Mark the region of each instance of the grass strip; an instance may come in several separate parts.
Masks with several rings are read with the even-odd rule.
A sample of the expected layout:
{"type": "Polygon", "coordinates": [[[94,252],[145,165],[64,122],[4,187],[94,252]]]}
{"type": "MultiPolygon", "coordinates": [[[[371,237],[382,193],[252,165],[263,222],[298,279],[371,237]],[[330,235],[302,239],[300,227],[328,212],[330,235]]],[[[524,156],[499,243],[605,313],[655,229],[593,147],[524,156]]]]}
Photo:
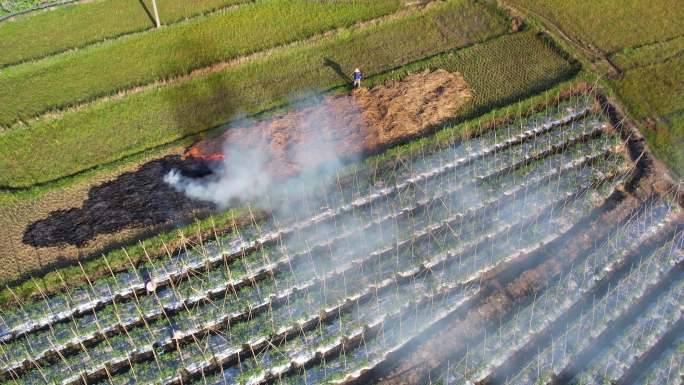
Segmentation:
{"type": "MultiPolygon", "coordinates": [[[[12,21],[0,23],[0,46],[0,67],[11,65],[48,56],[71,49],[77,48],[130,33],[147,30],[154,27],[154,22],[150,15],[152,11],[151,0],[144,1],[144,6],[139,1],[129,0],[101,0],[70,6],[66,6],[43,12],[38,12],[18,18],[12,21]]],[[[247,2],[250,0],[206,0],[194,1],[156,0],[162,24],[166,25],[233,5],[247,2]]]]}
{"type": "Polygon", "coordinates": [[[684,17],[684,2],[668,0],[623,0],[619,1],[609,0],[506,0],[512,4],[519,5],[538,13],[551,20],[565,32],[608,54],[618,52],[625,48],[645,45],[680,36],[684,33],[681,21],[684,17]]]}
{"type": "Polygon", "coordinates": [[[657,43],[635,48],[629,48],[615,54],[611,55],[611,59],[618,67],[624,71],[639,67],[660,63],[667,61],[684,54],[684,35],[680,37],[657,43]]]}
{"type": "Polygon", "coordinates": [[[349,80],[345,74],[358,65],[368,74],[380,73],[435,54],[488,39],[507,32],[507,20],[494,8],[472,0],[451,1],[422,13],[346,34],[337,35],[313,45],[299,47],[259,60],[230,68],[224,71],[192,79],[186,82],[158,88],[119,99],[96,104],[84,110],[67,113],[59,120],[37,121],[24,128],[13,129],[0,134],[0,185],[8,187],[25,187],[58,179],[159,146],[224,123],[242,113],[253,113],[283,104],[295,97],[303,96],[312,89],[327,89],[347,84],[349,80]]]}
{"type": "Polygon", "coordinates": [[[684,55],[680,55],[664,62],[626,71],[623,78],[610,81],[611,86],[628,111],[642,128],[642,132],[658,157],[662,160],[680,177],[684,177],[684,55]]]}
{"type": "Polygon", "coordinates": [[[186,74],[193,70],[276,46],[307,38],[332,29],[351,26],[355,23],[379,17],[397,11],[403,3],[399,0],[363,0],[328,2],[305,0],[263,0],[228,12],[224,12],[142,34],[133,35],[91,47],[6,69],[0,79],[0,87],[4,92],[0,94],[0,125],[8,126],[19,120],[26,120],[48,111],[74,105],[153,81],[186,74]]]}

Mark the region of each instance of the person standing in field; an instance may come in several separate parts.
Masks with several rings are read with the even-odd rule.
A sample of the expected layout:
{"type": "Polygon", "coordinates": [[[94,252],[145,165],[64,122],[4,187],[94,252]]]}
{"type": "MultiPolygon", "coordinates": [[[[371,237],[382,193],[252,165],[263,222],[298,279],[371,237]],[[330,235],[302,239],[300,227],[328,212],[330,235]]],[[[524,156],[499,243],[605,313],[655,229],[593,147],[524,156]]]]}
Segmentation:
{"type": "Polygon", "coordinates": [[[356,68],[354,72],[353,73],[353,87],[355,87],[356,88],[361,86],[362,73],[361,72],[359,68],[356,68]]]}

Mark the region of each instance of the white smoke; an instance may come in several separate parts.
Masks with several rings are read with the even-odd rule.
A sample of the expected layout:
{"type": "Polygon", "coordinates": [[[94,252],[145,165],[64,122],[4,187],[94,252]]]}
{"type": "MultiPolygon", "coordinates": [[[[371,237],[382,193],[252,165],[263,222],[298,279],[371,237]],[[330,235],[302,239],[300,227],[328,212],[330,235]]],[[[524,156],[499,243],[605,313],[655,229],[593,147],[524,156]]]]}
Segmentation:
{"type": "MultiPolygon", "coordinates": [[[[271,139],[260,133],[250,136],[249,142],[228,140],[223,146],[224,159],[221,166],[214,169],[212,174],[203,178],[192,178],[182,175],[179,170],[172,170],[164,177],[164,181],[190,198],[212,202],[221,208],[237,203],[242,203],[260,198],[276,189],[280,191],[287,187],[288,192],[307,193],[317,186],[320,186],[339,170],[343,164],[337,151],[334,135],[337,134],[335,114],[325,100],[320,98],[313,98],[295,104],[294,112],[298,114],[297,127],[288,127],[288,131],[296,134],[299,140],[289,140],[285,148],[285,158],[293,167],[302,171],[285,181],[282,175],[274,175],[278,169],[273,163],[282,161],[282,154],[274,154],[271,139]]],[[[248,129],[256,123],[243,118],[229,129],[248,129]]],[[[347,113],[362,113],[358,110],[347,113]]]]}
{"type": "Polygon", "coordinates": [[[268,158],[260,148],[238,151],[229,148],[225,153],[224,165],[216,174],[203,178],[189,178],[184,176],[177,170],[172,170],[164,177],[164,181],[193,199],[213,202],[219,206],[224,207],[234,200],[244,201],[260,195],[267,191],[272,182],[273,176],[269,174],[266,168],[268,158]]]}

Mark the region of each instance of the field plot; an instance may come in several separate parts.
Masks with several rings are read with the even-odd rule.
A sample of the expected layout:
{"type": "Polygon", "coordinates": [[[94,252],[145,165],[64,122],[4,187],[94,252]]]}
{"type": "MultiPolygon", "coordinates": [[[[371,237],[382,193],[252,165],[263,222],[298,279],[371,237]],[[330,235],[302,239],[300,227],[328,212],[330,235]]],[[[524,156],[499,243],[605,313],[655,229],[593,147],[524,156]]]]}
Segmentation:
{"type": "MultiPolygon", "coordinates": [[[[637,174],[617,133],[600,110],[593,95],[573,92],[541,110],[499,124],[491,130],[467,140],[443,140],[414,150],[409,143],[403,161],[365,162],[344,170],[330,181],[291,196],[286,184],[263,202],[275,210],[267,222],[244,229],[241,234],[201,243],[195,249],[163,257],[41,300],[24,302],[13,311],[3,310],[0,343],[3,379],[28,384],[132,383],[301,384],[356,381],[418,336],[488,293],[488,282],[502,266],[528,266],[534,254],[576,235],[575,230],[615,204],[618,216],[623,214],[617,198],[637,174]]],[[[599,238],[566,274],[557,274],[544,291],[516,310],[496,339],[484,339],[481,351],[495,350],[485,358],[498,357],[490,367],[480,357],[478,379],[514,371],[515,351],[558,329],[558,319],[571,326],[566,330],[599,328],[597,333],[578,333],[588,339],[603,338],[607,323],[655,318],[672,307],[680,296],[684,261],[680,208],[666,195],[652,193],[635,200],[623,219],[606,226],[607,237],[599,238]],[[603,312],[602,318],[577,315],[575,309],[592,297],[591,309],[607,309],[602,299],[622,298],[630,292],[630,303],[616,312],[603,312]],[[525,324],[541,325],[515,334],[525,324]],[[644,250],[653,257],[641,260],[644,250]],[[665,292],[657,302],[651,298],[665,292]]],[[[579,346],[574,352],[579,358],[552,361],[563,370],[587,355],[579,346]]],[[[669,331],[674,323],[662,320],[655,332],[669,331]]],[[[449,364],[446,376],[457,374],[449,364]]]]}
{"type": "MultiPolygon", "coordinates": [[[[1,162],[0,185],[19,187],[58,178],[198,132],[229,121],[238,113],[251,113],[285,103],[313,89],[325,89],[348,84],[348,78],[339,75],[341,69],[353,69],[354,63],[363,65],[368,75],[389,70],[419,59],[497,36],[506,32],[505,20],[490,9],[466,0],[445,3],[428,11],[351,33],[333,37],[307,46],[300,47],[205,76],[198,76],[188,81],[150,90],[109,102],[98,103],[81,111],[67,112],[58,119],[50,119],[0,133],[1,162]],[[49,165],[33,157],[44,150],[52,154],[49,165]],[[468,29],[446,32],[441,24],[468,25],[468,29]],[[83,150],[77,155],[62,149],[76,144],[83,150]],[[29,148],[33,161],[24,163],[21,158],[29,148]],[[36,174],[28,170],[19,170],[25,166],[35,168],[36,174]]],[[[35,88],[28,99],[37,101],[35,88]]],[[[93,90],[91,82],[84,82],[85,89],[93,90]]],[[[150,69],[136,60],[136,67],[150,69]]],[[[20,98],[8,97],[14,104],[20,98]]],[[[338,14],[337,7],[327,11],[338,14]]],[[[381,9],[380,4],[368,8],[381,9]]],[[[358,14],[358,9],[354,8],[352,14],[358,14]]],[[[80,70],[76,78],[83,78],[80,70]]],[[[195,48],[198,44],[185,45],[195,48]]],[[[330,15],[333,19],[343,17],[330,15]]]]}
{"type": "Polygon", "coordinates": [[[587,65],[608,78],[607,82],[627,108],[627,114],[634,118],[656,153],[680,178],[684,171],[684,155],[682,143],[681,92],[682,56],[684,52],[684,28],[679,21],[684,15],[684,2],[663,0],[646,2],[637,0],[617,1],[573,1],[505,0],[504,4],[509,4],[543,25],[559,39],[571,43],[565,45],[580,58],[584,57],[587,65]]]}
{"type": "MultiPolygon", "coordinates": [[[[0,41],[0,67],[6,66],[44,57],[97,42],[118,37],[125,34],[146,30],[154,27],[154,22],[145,10],[151,10],[151,2],[147,1],[144,8],[138,1],[99,0],[71,6],[62,7],[45,12],[38,12],[17,18],[9,22],[0,23],[0,35],[6,37],[0,41]],[[118,17],[112,18],[112,13],[118,17]]],[[[219,9],[247,2],[249,0],[207,0],[188,2],[178,2],[171,0],[157,0],[159,13],[164,16],[162,22],[166,25],[219,9]]]]}
{"type": "Polygon", "coordinates": [[[155,29],[150,0],[81,0],[5,17],[38,4],[33,0],[0,1],[0,286],[0,384],[59,385],[268,385],[684,385],[684,185],[665,169],[661,159],[681,177],[684,151],[684,2],[627,0],[158,0],[163,26],[155,29]],[[362,87],[352,87],[351,71],[358,66],[363,72],[362,87]]]}
{"type": "Polygon", "coordinates": [[[643,132],[659,158],[666,162],[680,176],[684,176],[684,55],[680,54],[663,62],[632,69],[626,72],[623,78],[611,82],[617,94],[624,102],[626,108],[645,128],[643,132]]]}
{"type": "Polygon", "coordinates": [[[680,2],[665,0],[658,0],[647,2],[636,0],[625,0],[617,2],[609,0],[588,1],[578,0],[565,1],[561,0],[509,0],[511,4],[519,5],[536,12],[551,20],[567,33],[578,38],[586,44],[596,47],[606,54],[615,53],[627,48],[634,48],[659,42],[682,36],[681,25],[672,21],[684,18],[684,6],[680,2]]]}
{"type": "Polygon", "coordinates": [[[185,74],[193,70],[275,46],[303,39],[332,29],[350,26],[354,23],[385,15],[400,8],[399,0],[381,0],[344,3],[311,2],[303,0],[265,1],[241,6],[237,9],[184,23],[177,24],[150,33],[134,35],[63,55],[56,55],[37,62],[32,62],[4,69],[0,85],[7,92],[0,95],[0,125],[9,126],[17,120],[25,120],[52,109],[65,107],[146,83],[185,74]]]}
{"type": "MultiPolygon", "coordinates": [[[[327,41],[317,46],[304,47],[226,71],[107,103],[98,104],[87,110],[65,114],[60,120],[32,123],[29,129],[11,130],[0,135],[0,180],[0,185],[23,187],[76,173],[85,169],[157,146],[229,121],[238,112],[255,112],[285,103],[295,95],[300,97],[311,89],[345,86],[348,82],[324,64],[326,58],[333,58],[344,69],[360,62],[369,74],[380,73],[469,42],[474,36],[444,37],[436,21],[448,17],[454,17],[451,23],[466,22],[460,17],[463,13],[457,9],[453,12],[434,11],[425,16],[405,19],[368,31],[327,41]],[[82,152],[76,153],[63,150],[71,146],[79,146],[82,152]],[[38,154],[50,154],[49,159],[38,154]],[[142,130],[152,126],[155,130],[142,130]],[[401,57],[399,62],[392,57],[401,57]]],[[[576,69],[548,46],[531,31],[498,38],[485,43],[408,66],[411,70],[445,68],[463,73],[465,79],[476,91],[471,102],[455,115],[462,120],[489,108],[496,107],[545,89],[575,73],[576,69]]],[[[397,78],[406,73],[405,68],[396,71],[397,78]]]]}

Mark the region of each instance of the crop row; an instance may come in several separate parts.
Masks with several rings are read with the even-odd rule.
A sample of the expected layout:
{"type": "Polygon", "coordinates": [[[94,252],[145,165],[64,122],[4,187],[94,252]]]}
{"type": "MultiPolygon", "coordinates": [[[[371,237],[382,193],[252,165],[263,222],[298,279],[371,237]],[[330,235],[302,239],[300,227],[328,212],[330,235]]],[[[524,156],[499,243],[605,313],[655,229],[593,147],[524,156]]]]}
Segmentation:
{"type": "MultiPolygon", "coordinates": [[[[280,242],[286,237],[298,232],[305,232],[320,223],[335,221],[342,215],[371,206],[374,202],[378,202],[462,167],[471,164],[477,160],[494,154],[515,144],[522,143],[550,130],[568,123],[582,115],[586,112],[580,111],[556,121],[548,122],[495,145],[484,148],[442,165],[438,168],[419,174],[413,175],[406,180],[393,186],[376,191],[335,209],[330,209],[292,226],[262,235],[256,240],[249,242],[237,240],[230,243],[228,250],[207,258],[197,255],[180,255],[176,260],[161,264],[160,271],[150,271],[151,279],[158,287],[186,275],[190,272],[202,271],[208,266],[222,265],[225,258],[229,259],[263,247],[280,242]]],[[[93,289],[87,286],[77,289],[74,293],[49,299],[51,301],[39,302],[33,306],[25,306],[13,317],[7,314],[3,318],[5,331],[2,337],[3,341],[43,328],[49,324],[83,314],[112,301],[143,294],[145,291],[144,282],[134,268],[133,273],[129,272],[121,274],[112,282],[105,282],[101,285],[96,284],[93,289]],[[64,310],[52,312],[52,308],[64,310]]]]}
{"type": "Polygon", "coordinates": [[[516,355],[523,354],[523,347],[532,343],[579,302],[584,301],[600,281],[609,276],[616,266],[628,263],[627,257],[642,245],[660,237],[678,219],[679,211],[666,202],[658,201],[643,213],[636,212],[624,226],[619,228],[606,242],[598,247],[585,258],[584,262],[558,277],[551,286],[534,298],[531,303],[517,310],[506,323],[500,324],[497,330],[484,336],[483,342],[471,348],[462,359],[450,365],[446,375],[451,383],[470,381],[474,383],[489,383],[493,373],[501,369],[501,365],[510,362],[516,355]]]}
{"type": "MultiPolygon", "coordinates": [[[[495,266],[504,261],[515,259],[526,253],[530,252],[555,239],[557,235],[551,235],[540,242],[538,237],[536,243],[533,241],[526,247],[521,244],[511,248],[519,250],[518,252],[507,255],[507,251],[512,247],[496,248],[479,246],[479,251],[474,254],[485,253],[479,259],[476,255],[466,256],[460,256],[459,263],[451,263],[450,265],[442,267],[441,272],[435,270],[441,265],[434,263],[428,264],[434,266],[428,269],[432,272],[431,276],[439,279],[431,286],[462,280],[477,282],[481,274],[485,274],[495,266]],[[478,261],[479,267],[467,265],[478,261]],[[490,255],[491,251],[496,254],[490,255]]],[[[401,293],[397,298],[408,298],[411,294],[421,290],[426,290],[422,286],[425,282],[421,284],[415,284],[401,293]]],[[[515,238],[516,232],[507,232],[492,238],[492,245],[501,242],[506,242],[508,237],[515,238]]],[[[572,222],[562,225],[559,221],[556,234],[562,233],[572,222]]],[[[539,231],[538,227],[530,226],[526,229],[535,229],[531,231],[539,231]]]]}
{"type": "MultiPolygon", "coordinates": [[[[383,253],[377,253],[367,258],[363,264],[360,260],[355,266],[358,270],[362,271],[364,270],[363,265],[371,265],[375,263],[370,260],[381,260],[389,257],[388,253],[391,254],[408,246],[424,238],[430,234],[438,231],[438,227],[429,227],[429,232],[414,234],[413,239],[409,242],[406,241],[402,242],[407,244],[407,246],[402,246],[401,243],[384,251],[383,253]]],[[[282,303],[284,298],[291,299],[290,297],[291,293],[286,292],[283,296],[279,294],[276,299],[270,298],[265,302],[256,306],[249,307],[249,313],[253,315],[254,313],[258,312],[258,309],[271,309],[276,305],[282,303]]],[[[301,292],[312,289],[316,284],[319,285],[323,282],[328,282],[333,277],[329,276],[327,278],[321,279],[315,279],[306,285],[296,286],[295,295],[297,291],[301,292]]],[[[237,312],[237,315],[233,314],[229,314],[223,317],[219,317],[218,322],[211,322],[210,324],[222,323],[227,319],[237,320],[241,318],[245,318],[245,314],[237,312]]],[[[480,208],[471,210],[470,214],[477,213],[485,214],[487,206],[492,207],[497,207],[500,203],[495,201],[480,208]]],[[[466,215],[457,214],[458,221],[461,222],[467,217],[475,217],[475,215],[464,214],[466,215]]],[[[174,323],[180,325],[184,323],[179,320],[174,320],[174,323]]],[[[525,191],[522,189],[530,188],[529,184],[528,186],[522,186],[520,191],[525,191]]],[[[209,326],[205,323],[202,327],[206,328],[209,326]]],[[[173,338],[177,337],[182,338],[175,334],[173,338]]],[[[163,312],[167,315],[171,312],[163,312]]],[[[481,238],[478,243],[483,241],[481,238]]],[[[332,275],[332,276],[340,274],[338,273],[332,275]]]]}
{"type": "Polygon", "coordinates": [[[678,265],[684,261],[684,254],[679,250],[673,250],[668,244],[646,258],[642,259],[625,277],[609,287],[603,297],[597,298],[573,321],[568,323],[564,331],[559,335],[555,336],[550,345],[541,351],[512,379],[513,383],[526,383],[533,384],[539,381],[547,382],[552,381],[555,376],[564,374],[575,364],[578,357],[586,349],[593,349],[597,347],[596,339],[613,325],[614,321],[625,313],[642,299],[654,287],[658,286],[661,280],[677,269],[678,265]]]}

